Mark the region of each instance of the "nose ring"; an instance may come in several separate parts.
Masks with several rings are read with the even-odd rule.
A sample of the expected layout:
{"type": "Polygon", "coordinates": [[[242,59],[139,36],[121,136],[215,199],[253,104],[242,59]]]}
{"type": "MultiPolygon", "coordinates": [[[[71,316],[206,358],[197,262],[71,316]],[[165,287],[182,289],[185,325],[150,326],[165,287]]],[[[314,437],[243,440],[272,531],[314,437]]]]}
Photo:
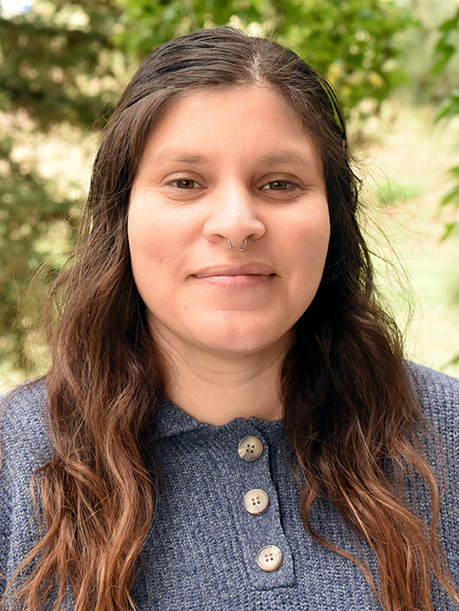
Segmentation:
{"type": "MultiPolygon", "coordinates": [[[[243,252],[245,249],[247,245],[248,240],[245,237],[243,244],[239,249],[240,252],[243,252]]],[[[228,246],[229,250],[233,250],[233,246],[231,242],[231,239],[228,239],[228,246]]]]}

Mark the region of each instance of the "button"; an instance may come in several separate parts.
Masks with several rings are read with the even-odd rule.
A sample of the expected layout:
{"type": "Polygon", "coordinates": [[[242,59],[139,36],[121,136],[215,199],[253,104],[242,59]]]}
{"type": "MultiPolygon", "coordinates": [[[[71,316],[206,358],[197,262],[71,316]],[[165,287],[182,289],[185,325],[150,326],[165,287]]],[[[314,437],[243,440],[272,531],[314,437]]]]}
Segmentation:
{"type": "Polygon", "coordinates": [[[248,436],[243,438],[240,442],[238,446],[238,452],[240,457],[246,461],[251,462],[257,460],[262,454],[264,449],[263,444],[259,438],[252,436],[248,436]]]}
{"type": "Polygon", "coordinates": [[[264,491],[260,489],[253,489],[246,494],[244,498],[244,506],[247,511],[251,514],[255,515],[263,513],[268,508],[270,500],[268,494],[264,491]]]}
{"type": "Polygon", "coordinates": [[[270,545],[263,548],[258,552],[257,559],[257,563],[260,568],[265,571],[268,572],[276,570],[282,563],[283,559],[283,555],[280,549],[274,545],[270,545]]]}

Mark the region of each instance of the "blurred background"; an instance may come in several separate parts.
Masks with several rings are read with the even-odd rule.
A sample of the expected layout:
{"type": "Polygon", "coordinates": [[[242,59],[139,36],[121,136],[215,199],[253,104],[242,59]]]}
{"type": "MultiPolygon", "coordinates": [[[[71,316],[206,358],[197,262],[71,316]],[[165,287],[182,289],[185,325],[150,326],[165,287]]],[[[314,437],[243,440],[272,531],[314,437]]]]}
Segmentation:
{"type": "Polygon", "coordinates": [[[407,357],[459,377],[459,5],[457,0],[233,0],[28,0],[0,0],[0,390],[45,372],[49,363],[45,338],[39,324],[50,285],[71,251],[89,182],[90,168],[100,133],[124,85],[151,48],[168,39],[204,27],[229,24],[255,35],[268,36],[291,48],[328,77],[338,90],[349,122],[350,140],[358,174],[364,179],[362,220],[374,255],[379,291],[405,334],[407,357]]]}

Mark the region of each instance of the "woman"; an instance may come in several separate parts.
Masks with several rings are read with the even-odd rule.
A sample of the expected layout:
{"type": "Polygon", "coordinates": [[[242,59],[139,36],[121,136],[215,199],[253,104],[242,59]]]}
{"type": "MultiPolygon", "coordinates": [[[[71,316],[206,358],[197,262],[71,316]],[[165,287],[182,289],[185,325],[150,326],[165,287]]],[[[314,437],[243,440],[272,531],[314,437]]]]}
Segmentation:
{"type": "Polygon", "coordinates": [[[3,457],[1,511],[1,565],[8,584],[3,608],[101,610],[140,609],[240,609],[427,610],[456,608],[459,570],[457,501],[458,467],[457,437],[459,382],[403,361],[398,329],[375,302],[370,257],[357,223],[357,182],[350,168],[345,129],[335,94],[325,80],[290,51],[225,27],[196,33],[162,45],[150,55],[127,88],[104,135],[96,161],[81,243],[73,265],[60,279],[55,291],[61,315],[53,341],[53,365],[45,380],[20,389],[7,402],[3,416],[3,457]]]}

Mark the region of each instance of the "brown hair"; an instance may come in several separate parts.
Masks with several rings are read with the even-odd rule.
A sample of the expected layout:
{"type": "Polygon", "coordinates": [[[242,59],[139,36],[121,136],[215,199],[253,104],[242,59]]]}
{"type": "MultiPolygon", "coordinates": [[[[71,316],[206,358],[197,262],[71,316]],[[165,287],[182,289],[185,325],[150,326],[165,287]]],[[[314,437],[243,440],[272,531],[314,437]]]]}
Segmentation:
{"type": "Polygon", "coordinates": [[[8,590],[17,608],[40,609],[55,587],[59,610],[70,583],[76,600],[75,611],[111,611],[134,608],[130,594],[146,534],[152,522],[158,491],[157,476],[146,467],[147,437],[163,395],[163,366],[146,321],[145,308],[138,294],[131,273],[126,227],[130,191],[146,138],[173,101],[195,89],[232,86],[243,83],[263,83],[281,94],[300,116],[307,131],[315,138],[323,156],[331,222],[331,240],[324,273],[316,298],[297,324],[297,340],[284,363],[281,382],[285,429],[295,448],[302,494],[301,513],[305,526],[315,538],[335,550],[314,528],[314,509],[322,498],[332,501],[372,548],[379,563],[379,580],[358,558],[354,558],[378,594],[386,610],[432,611],[431,586],[435,577],[458,602],[436,531],[439,512],[439,487],[417,441],[422,416],[402,360],[401,340],[396,326],[375,302],[372,267],[368,250],[357,223],[358,183],[350,167],[343,117],[333,90],[326,80],[293,53],[269,41],[249,37],[228,27],[194,33],[159,46],[145,61],[125,91],[105,132],[95,165],[80,245],[72,265],[61,277],[53,294],[59,305],[59,324],[53,340],[53,365],[47,377],[49,416],[56,457],[37,472],[33,483],[44,520],[42,536],[19,569],[18,588],[8,590]],[[423,477],[432,496],[432,524],[426,524],[410,509],[403,496],[402,479],[417,473],[423,477]]]}

